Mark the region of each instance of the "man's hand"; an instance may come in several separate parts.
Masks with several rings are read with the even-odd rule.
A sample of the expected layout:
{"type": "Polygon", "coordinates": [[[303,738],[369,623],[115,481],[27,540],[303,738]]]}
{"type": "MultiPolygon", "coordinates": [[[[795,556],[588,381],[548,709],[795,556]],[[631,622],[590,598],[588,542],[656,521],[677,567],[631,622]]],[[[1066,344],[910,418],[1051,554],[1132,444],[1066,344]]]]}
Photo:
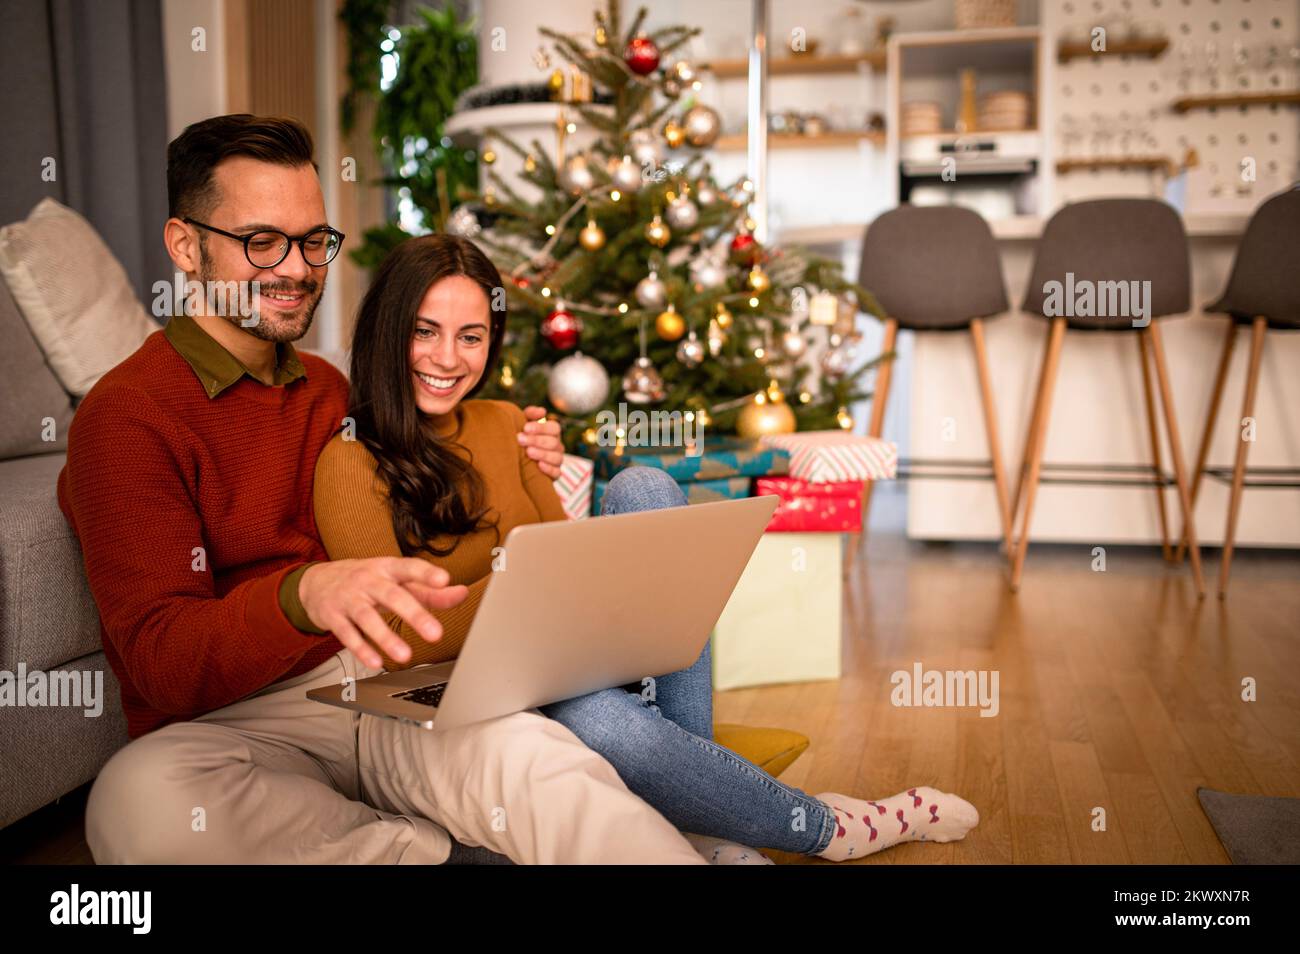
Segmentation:
{"type": "Polygon", "coordinates": [[[527,455],[537,462],[540,470],[554,480],[560,476],[564,452],[563,444],[560,438],[561,429],[558,422],[543,420],[547,412],[544,408],[530,405],[524,409],[526,420],[523,430],[517,437],[521,445],[525,446],[527,455]]]}
{"type": "Polygon", "coordinates": [[[382,668],[383,661],[376,649],[376,645],[392,659],[405,663],[411,656],[411,648],[391,629],[380,614],[381,608],[401,617],[428,642],[441,639],[442,627],[428,610],[453,608],[465,598],[469,589],[463,585],[449,586],[449,573],[425,560],[416,558],[381,557],[368,559],[339,560],[313,564],[303,574],[299,583],[299,598],[308,616],[317,627],[330,631],[361,661],[372,668],[382,668]]]}

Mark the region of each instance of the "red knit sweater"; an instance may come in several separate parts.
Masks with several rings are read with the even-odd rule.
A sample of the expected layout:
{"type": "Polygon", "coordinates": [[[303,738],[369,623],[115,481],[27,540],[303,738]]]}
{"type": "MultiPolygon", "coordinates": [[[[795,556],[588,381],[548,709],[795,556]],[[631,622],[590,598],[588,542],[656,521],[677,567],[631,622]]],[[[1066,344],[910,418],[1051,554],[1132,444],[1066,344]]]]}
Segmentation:
{"type": "Polygon", "coordinates": [[[277,601],[280,582],[295,566],[327,559],[314,523],[311,494],[316,458],[346,415],[347,387],[344,377],[323,359],[300,353],[307,377],[273,388],[245,377],[210,400],[196,374],[161,332],[156,332],[134,354],[103,377],[80,404],[70,429],[68,460],[58,480],[59,504],[80,541],[91,589],[99,610],[105,653],[120,682],[129,735],[134,738],[171,722],[186,720],[234,702],[278,680],[313,669],[342,648],[333,636],[307,635],[290,624],[277,601]]]}

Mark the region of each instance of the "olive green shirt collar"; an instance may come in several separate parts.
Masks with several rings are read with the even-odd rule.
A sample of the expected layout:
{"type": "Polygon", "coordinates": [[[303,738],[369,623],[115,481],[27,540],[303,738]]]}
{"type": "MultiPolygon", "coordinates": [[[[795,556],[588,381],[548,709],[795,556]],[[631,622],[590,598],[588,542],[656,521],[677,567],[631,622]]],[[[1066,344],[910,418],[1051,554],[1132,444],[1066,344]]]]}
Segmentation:
{"type": "MultiPolygon", "coordinates": [[[[259,379],[237,358],[203,330],[191,316],[181,314],[172,317],[164,329],[164,334],[178,352],[192,368],[202,384],[209,398],[215,398],[245,375],[260,383],[259,379]]],[[[286,342],[277,344],[277,364],[274,374],[274,385],[283,385],[306,376],[305,368],[292,345],[286,342]]]]}

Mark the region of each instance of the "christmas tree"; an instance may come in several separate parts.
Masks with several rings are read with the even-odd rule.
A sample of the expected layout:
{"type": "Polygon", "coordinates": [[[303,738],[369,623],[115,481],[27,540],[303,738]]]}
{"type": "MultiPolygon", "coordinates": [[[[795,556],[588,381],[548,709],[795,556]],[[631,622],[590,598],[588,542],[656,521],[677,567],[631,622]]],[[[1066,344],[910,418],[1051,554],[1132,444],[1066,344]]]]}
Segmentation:
{"type": "MultiPolygon", "coordinates": [[[[697,83],[692,65],[672,55],[700,31],[680,25],[643,33],[644,7],[623,31],[617,1],[610,0],[587,40],[542,30],[557,54],[574,67],[595,95],[571,107],[597,134],[591,146],[564,155],[563,119],[554,160],[536,139],[526,148],[495,128],[484,135],[522,157],[522,176],[541,196],[528,200],[488,164],[485,188],[449,217],[447,229],[471,237],[488,251],[506,279],[510,316],[499,376],[480,393],[521,403],[547,403],[558,412],[569,448],[595,440],[597,415],[624,402],[649,410],[679,410],[715,432],[761,433],[854,426],[847,408],[868,395],[860,383],[866,371],[888,355],[864,362],[857,356],[856,314],[881,311],[869,292],[843,278],[838,264],[794,249],[765,248],[755,239],[749,211],[754,186],[747,179],[720,186],[700,151],[716,140],[720,117],[690,94],[697,83]]],[[[563,91],[563,74],[557,70],[552,88],[563,91]]]]}

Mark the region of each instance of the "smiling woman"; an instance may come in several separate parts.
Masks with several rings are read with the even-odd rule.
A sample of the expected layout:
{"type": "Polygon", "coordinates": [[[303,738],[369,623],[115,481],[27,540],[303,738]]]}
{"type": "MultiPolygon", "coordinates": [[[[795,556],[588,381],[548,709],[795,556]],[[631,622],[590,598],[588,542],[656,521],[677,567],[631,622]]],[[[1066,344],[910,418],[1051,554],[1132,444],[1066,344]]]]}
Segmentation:
{"type": "Polygon", "coordinates": [[[393,525],[403,549],[413,554],[410,541],[432,541],[444,533],[459,537],[477,529],[485,512],[483,482],[473,466],[444,449],[442,436],[454,408],[480,390],[499,357],[507,313],[493,304],[503,301],[500,274],[487,257],[470,241],[451,235],[429,235],[404,242],[382,263],[359,309],[351,362],[351,402],[360,440],[371,453],[387,486],[393,513],[393,525]]]}

